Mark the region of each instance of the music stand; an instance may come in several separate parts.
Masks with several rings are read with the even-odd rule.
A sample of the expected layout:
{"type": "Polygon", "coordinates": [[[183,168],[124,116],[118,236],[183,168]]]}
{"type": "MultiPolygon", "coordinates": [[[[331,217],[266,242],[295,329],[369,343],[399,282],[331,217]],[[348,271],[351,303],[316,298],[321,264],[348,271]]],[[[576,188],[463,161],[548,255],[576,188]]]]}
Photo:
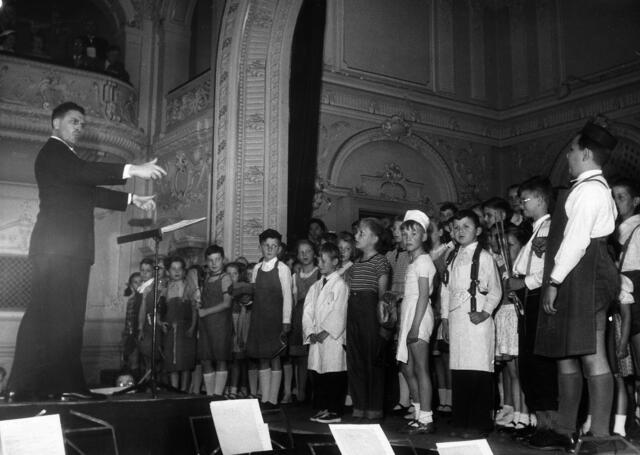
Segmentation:
{"type": "Polygon", "coordinates": [[[159,387],[171,392],[182,393],[181,391],[168,384],[157,381],[156,360],[157,328],[158,298],[158,273],[159,269],[158,264],[159,244],[164,234],[178,230],[205,220],[207,218],[203,217],[198,219],[184,220],[161,228],[157,228],[137,233],[121,236],[117,238],[117,244],[123,244],[146,239],[153,238],[155,243],[154,252],[154,298],[152,328],[151,359],[151,372],[136,384],[114,393],[113,395],[121,395],[133,391],[143,391],[150,387],[153,398],[157,398],[157,390],[159,387]]]}

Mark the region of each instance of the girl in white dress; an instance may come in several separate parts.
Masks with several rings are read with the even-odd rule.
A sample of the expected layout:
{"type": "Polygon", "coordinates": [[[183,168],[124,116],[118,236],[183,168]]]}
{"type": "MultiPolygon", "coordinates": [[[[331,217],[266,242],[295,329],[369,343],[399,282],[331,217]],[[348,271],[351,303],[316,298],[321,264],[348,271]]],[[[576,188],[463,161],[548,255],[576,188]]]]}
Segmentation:
{"type": "Polygon", "coordinates": [[[415,418],[402,430],[410,434],[435,432],[431,407],[432,389],[429,368],[429,342],[434,324],[433,310],[430,304],[429,297],[432,292],[436,269],[430,256],[425,252],[424,243],[428,238],[429,217],[419,210],[408,210],[401,226],[402,235],[410,261],[406,270],[403,302],[401,307],[397,354],[396,358],[400,363],[400,368],[409,386],[410,394],[414,401],[415,418]]]}

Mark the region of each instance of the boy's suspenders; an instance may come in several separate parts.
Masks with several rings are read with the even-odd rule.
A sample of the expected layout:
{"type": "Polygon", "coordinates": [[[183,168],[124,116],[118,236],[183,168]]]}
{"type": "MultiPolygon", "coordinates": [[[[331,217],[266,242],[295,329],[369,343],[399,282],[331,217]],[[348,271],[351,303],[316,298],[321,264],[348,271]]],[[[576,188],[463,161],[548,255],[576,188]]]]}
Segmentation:
{"type": "Polygon", "coordinates": [[[468,291],[471,296],[471,312],[476,312],[477,308],[477,301],[476,297],[478,281],[479,269],[479,262],[480,256],[482,249],[479,242],[474,252],[472,260],[470,278],[470,286],[468,291]]]}
{"type": "MultiPolygon", "coordinates": [[[[477,302],[476,295],[478,282],[479,266],[479,261],[482,248],[478,242],[472,258],[470,277],[470,286],[468,291],[471,296],[471,311],[475,313],[477,306],[477,302]]],[[[443,273],[442,282],[446,285],[448,285],[449,279],[449,267],[455,259],[461,246],[457,245],[453,252],[449,256],[446,261],[446,267],[443,273]]]]}
{"type": "Polygon", "coordinates": [[[619,274],[622,270],[627,251],[633,236],[640,226],[640,225],[637,225],[632,231],[622,247],[619,264],[618,269],[619,274]]]}

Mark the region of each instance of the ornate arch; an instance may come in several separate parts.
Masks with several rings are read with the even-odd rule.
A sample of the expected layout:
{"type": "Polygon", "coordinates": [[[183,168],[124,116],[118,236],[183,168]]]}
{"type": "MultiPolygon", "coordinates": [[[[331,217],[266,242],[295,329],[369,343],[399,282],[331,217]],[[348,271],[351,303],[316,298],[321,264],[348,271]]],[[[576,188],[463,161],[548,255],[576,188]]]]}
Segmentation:
{"type": "Polygon", "coordinates": [[[253,258],[257,256],[256,235],[267,227],[275,228],[286,234],[288,135],[289,112],[288,103],[291,50],[293,35],[302,0],[231,0],[226,3],[220,33],[216,66],[214,119],[215,123],[213,150],[211,240],[223,243],[232,256],[244,255],[253,258]]]}
{"type": "MultiPolygon", "coordinates": [[[[435,148],[428,142],[421,137],[415,134],[411,134],[404,136],[395,138],[396,141],[416,151],[428,161],[436,170],[438,175],[442,176],[441,180],[437,183],[442,186],[447,200],[453,201],[457,200],[457,191],[454,182],[453,175],[446,162],[435,148]]],[[[362,146],[373,142],[393,140],[380,128],[371,128],[358,133],[346,140],[339,148],[328,167],[327,178],[330,183],[335,185],[338,180],[341,169],[351,154],[362,146]]]]}

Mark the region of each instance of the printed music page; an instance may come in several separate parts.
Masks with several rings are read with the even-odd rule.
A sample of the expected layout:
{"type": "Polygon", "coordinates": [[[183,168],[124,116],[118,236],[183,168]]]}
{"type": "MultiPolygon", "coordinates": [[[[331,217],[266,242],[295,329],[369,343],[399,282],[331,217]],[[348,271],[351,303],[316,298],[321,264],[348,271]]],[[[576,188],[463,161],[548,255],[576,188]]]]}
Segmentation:
{"type": "Polygon", "coordinates": [[[386,436],[379,425],[337,424],[328,425],[342,455],[393,455],[394,453],[390,444],[386,436]]]}
{"type": "Polygon", "coordinates": [[[64,443],[60,418],[59,414],[54,414],[27,418],[0,421],[0,455],[65,455],[64,443]]]}

